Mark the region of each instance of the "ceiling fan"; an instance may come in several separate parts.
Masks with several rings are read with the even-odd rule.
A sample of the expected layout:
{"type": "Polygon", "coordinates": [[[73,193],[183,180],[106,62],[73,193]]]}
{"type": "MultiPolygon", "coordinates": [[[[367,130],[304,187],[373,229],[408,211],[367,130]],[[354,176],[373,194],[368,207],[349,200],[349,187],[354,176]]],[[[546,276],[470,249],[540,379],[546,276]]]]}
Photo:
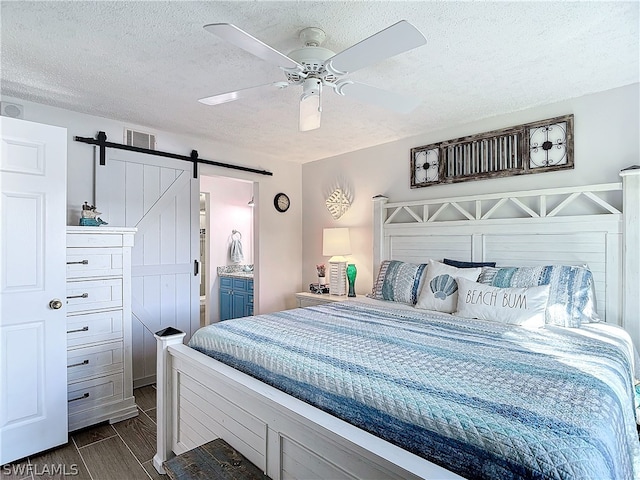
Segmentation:
{"type": "Polygon", "coordinates": [[[322,110],[321,99],[323,87],[331,87],[336,94],[349,96],[357,100],[370,103],[406,114],[414,109],[418,103],[415,99],[350,80],[345,76],[357,70],[425,44],[427,40],[415,27],[406,21],[402,20],[348,48],[337,54],[321,46],[326,37],[325,33],[319,28],[311,27],[303,29],[298,36],[305,46],[286,55],[276,50],[232,24],[220,23],[205,25],[205,30],[282,69],[286,77],[286,81],[278,81],[203,98],[198,101],[208,105],[216,105],[247,97],[260,92],[272,89],[282,89],[292,85],[302,85],[299,110],[299,131],[307,131],[319,128],[322,110]]]}

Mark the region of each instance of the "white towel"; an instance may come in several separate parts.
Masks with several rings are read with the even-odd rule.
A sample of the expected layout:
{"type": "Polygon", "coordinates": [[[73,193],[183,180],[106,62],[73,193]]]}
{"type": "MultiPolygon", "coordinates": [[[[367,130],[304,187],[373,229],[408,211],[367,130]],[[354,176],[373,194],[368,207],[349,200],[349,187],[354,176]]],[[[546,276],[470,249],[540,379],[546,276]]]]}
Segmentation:
{"type": "Polygon", "coordinates": [[[243,250],[241,242],[241,234],[235,230],[232,235],[232,238],[230,246],[230,251],[231,261],[234,263],[241,263],[244,259],[243,254],[243,250]]]}

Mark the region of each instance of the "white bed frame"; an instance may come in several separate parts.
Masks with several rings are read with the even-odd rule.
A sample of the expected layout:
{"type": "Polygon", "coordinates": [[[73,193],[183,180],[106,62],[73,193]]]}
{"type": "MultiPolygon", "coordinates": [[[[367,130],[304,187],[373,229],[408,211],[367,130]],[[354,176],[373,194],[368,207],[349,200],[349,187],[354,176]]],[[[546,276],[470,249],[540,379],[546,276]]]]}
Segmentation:
{"type": "MultiPolygon", "coordinates": [[[[594,274],[599,313],[606,321],[619,324],[627,329],[636,344],[640,346],[640,169],[636,167],[621,172],[622,183],[411,202],[389,203],[385,197],[374,197],[374,272],[385,258],[424,263],[427,259],[490,260],[502,265],[588,264],[594,274]]],[[[396,478],[455,479],[459,476],[264,384],[182,344],[184,333],[157,335],[157,451],[153,465],[162,474],[165,460],[219,437],[225,440],[273,479],[396,478]]]]}

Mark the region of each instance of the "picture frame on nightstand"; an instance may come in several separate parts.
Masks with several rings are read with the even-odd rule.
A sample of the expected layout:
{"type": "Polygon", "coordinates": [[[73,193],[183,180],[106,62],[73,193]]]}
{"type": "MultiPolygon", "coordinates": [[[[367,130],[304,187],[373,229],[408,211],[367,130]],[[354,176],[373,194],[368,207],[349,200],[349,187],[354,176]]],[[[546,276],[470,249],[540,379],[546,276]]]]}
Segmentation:
{"type": "Polygon", "coordinates": [[[330,292],[330,288],[328,284],[310,283],[309,288],[310,293],[319,294],[329,294],[330,292]]]}

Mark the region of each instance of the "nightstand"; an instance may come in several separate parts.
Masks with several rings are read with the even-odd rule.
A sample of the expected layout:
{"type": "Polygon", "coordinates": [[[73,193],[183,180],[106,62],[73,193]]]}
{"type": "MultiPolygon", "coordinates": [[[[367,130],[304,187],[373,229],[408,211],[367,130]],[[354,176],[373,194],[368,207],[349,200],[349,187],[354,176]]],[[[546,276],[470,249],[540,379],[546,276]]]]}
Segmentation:
{"type": "Polygon", "coordinates": [[[319,294],[308,292],[300,292],[295,294],[298,307],[305,307],[319,305],[328,303],[345,301],[349,298],[356,298],[354,297],[349,297],[346,295],[341,295],[319,294]]]}

